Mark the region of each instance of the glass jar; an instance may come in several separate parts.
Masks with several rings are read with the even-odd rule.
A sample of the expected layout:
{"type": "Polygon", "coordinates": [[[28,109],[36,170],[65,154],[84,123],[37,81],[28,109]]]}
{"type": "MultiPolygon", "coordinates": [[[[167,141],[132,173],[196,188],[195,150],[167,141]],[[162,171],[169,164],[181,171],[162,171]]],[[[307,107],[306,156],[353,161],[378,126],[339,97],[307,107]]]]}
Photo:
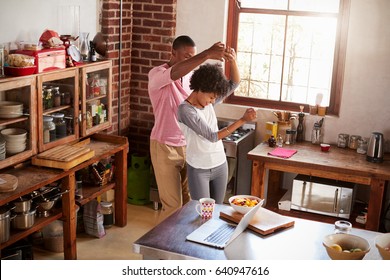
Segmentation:
{"type": "Polygon", "coordinates": [[[61,105],[61,93],[60,95],[59,87],[52,87],[53,106],[56,107],[62,106],[61,105]]]}
{"type": "Polygon", "coordinates": [[[56,138],[56,127],[53,121],[53,117],[47,116],[43,116],[43,142],[46,143],[54,141],[56,138]]]}
{"type": "Polygon", "coordinates": [[[102,202],[100,203],[101,207],[101,211],[100,209],[101,214],[103,214],[103,224],[104,228],[110,228],[114,223],[114,210],[111,202],[102,202]]]}
{"type": "Polygon", "coordinates": [[[66,123],[64,119],[64,114],[62,113],[56,113],[51,115],[54,119],[54,123],[56,127],[56,139],[59,139],[67,136],[67,132],[66,123]]]}
{"type": "Polygon", "coordinates": [[[49,109],[53,107],[52,89],[47,87],[43,89],[43,108],[45,109],[49,109]]]}
{"type": "Polygon", "coordinates": [[[291,129],[287,129],[286,132],[286,139],[285,144],[288,145],[293,144],[292,141],[293,141],[292,138],[293,136],[292,131],[291,129]]]}
{"type": "Polygon", "coordinates": [[[276,146],[279,147],[283,147],[283,138],[281,134],[279,134],[276,140],[276,146]]]}
{"type": "Polygon", "coordinates": [[[346,234],[350,233],[350,232],[352,228],[352,224],[350,222],[342,220],[340,220],[335,222],[335,228],[334,233],[342,233],[346,234]]]}
{"type": "Polygon", "coordinates": [[[366,139],[365,138],[362,138],[358,139],[358,142],[357,153],[362,154],[366,154],[368,146],[368,143],[366,139]]]}
{"type": "Polygon", "coordinates": [[[312,132],[311,139],[312,144],[320,144],[321,142],[321,129],[318,125],[314,125],[312,132]]]}
{"type": "Polygon", "coordinates": [[[349,143],[348,146],[350,149],[354,149],[356,150],[358,146],[358,141],[360,138],[360,136],[356,135],[351,135],[349,139],[349,143]]]}
{"type": "Polygon", "coordinates": [[[338,135],[337,146],[341,148],[346,148],[348,146],[349,140],[349,134],[341,133],[338,135]]]}
{"type": "Polygon", "coordinates": [[[276,143],[276,140],[274,136],[272,134],[268,140],[268,143],[269,147],[275,147],[276,143]]]}

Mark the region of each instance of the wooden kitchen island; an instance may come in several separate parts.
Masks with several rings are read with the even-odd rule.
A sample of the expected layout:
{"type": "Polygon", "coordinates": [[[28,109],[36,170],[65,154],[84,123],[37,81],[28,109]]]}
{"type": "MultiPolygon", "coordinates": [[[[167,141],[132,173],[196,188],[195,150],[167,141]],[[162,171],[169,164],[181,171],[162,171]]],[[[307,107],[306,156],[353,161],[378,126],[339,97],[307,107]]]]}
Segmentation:
{"type": "MultiPolygon", "coordinates": [[[[261,143],[248,153],[248,159],[252,160],[252,171],[251,194],[265,199],[266,192],[265,187],[266,173],[266,169],[300,174],[355,183],[370,186],[370,195],[367,214],[367,220],[365,228],[371,230],[378,231],[379,227],[385,187],[386,183],[390,180],[390,156],[387,154],[383,163],[373,163],[366,161],[366,155],[359,154],[354,150],[332,146],[329,152],[322,152],[319,145],[313,145],[310,141],[287,146],[284,148],[297,150],[297,153],[288,159],[281,158],[268,155],[274,148],[269,147],[267,143],[261,143]]],[[[272,194],[272,189],[267,191],[272,194]]]]}

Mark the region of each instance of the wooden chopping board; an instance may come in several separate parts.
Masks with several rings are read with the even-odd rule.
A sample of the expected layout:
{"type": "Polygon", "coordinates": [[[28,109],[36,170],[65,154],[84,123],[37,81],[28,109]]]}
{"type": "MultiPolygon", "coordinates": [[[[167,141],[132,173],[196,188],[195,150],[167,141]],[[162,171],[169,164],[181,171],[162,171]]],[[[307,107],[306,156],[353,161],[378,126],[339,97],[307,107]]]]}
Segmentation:
{"type": "MultiPolygon", "coordinates": [[[[265,208],[261,207],[257,212],[255,216],[248,227],[250,229],[262,235],[267,235],[279,230],[291,227],[296,223],[292,218],[284,216],[269,210],[265,208]]],[[[220,217],[233,222],[237,223],[242,219],[243,214],[236,212],[233,208],[229,208],[220,212],[220,217]]]]}
{"type": "Polygon", "coordinates": [[[43,152],[32,158],[32,163],[35,165],[57,168],[68,170],[77,165],[91,158],[95,155],[95,151],[90,149],[89,147],[83,146],[89,143],[90,139],[88,138],[87,140],[81,141],[72,145],[67,144],[58,146],[51,149],[43,152]]]}
{"type": "Polygon", "coordinates": [[[9,192],[13,191],[17,188],[18,184],[18,179],[16,176],[9,174],[0,174],[0,192],[9,192]]]}

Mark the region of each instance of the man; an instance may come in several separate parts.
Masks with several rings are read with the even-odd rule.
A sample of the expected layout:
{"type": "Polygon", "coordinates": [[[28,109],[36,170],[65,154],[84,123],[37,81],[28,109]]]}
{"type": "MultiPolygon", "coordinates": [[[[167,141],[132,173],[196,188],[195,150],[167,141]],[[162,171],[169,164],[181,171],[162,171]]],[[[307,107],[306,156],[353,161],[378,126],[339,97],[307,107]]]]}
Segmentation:
{"type": "Polygon", "coordinates": [[[196,55],[196,47],[194,41],[188,36],[179,36],[173,41],[171,57],[168,63],[152,68],[148,75],[149,80],[148,89],[155,118],[155,123],[150,136],[150,152],[162,207],[160,221],[164,219],[190,200],[187,179],[185,152],[186,142],[178,123],[177,118],[177,107],[190,95],[189,81],[193,70],[207,60],[212,59],[223,61],[227,54],[223,43],[217,42],[208,49],[196,55]]]}

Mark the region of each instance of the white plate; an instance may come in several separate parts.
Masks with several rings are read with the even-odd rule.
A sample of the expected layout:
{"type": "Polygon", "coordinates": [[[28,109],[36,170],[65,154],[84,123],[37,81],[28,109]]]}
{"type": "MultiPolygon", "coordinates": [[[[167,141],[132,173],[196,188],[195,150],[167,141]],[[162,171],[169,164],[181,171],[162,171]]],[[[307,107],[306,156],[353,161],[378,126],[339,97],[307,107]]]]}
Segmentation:
{"type": "Polygon", "coordinates": [[[72,45],[70,45],[67,50],[67,51],[69,55],[72,59],[73,60],[77,62],[80,62],[82,59],[80,52],[76,46],[72,45]]]}

